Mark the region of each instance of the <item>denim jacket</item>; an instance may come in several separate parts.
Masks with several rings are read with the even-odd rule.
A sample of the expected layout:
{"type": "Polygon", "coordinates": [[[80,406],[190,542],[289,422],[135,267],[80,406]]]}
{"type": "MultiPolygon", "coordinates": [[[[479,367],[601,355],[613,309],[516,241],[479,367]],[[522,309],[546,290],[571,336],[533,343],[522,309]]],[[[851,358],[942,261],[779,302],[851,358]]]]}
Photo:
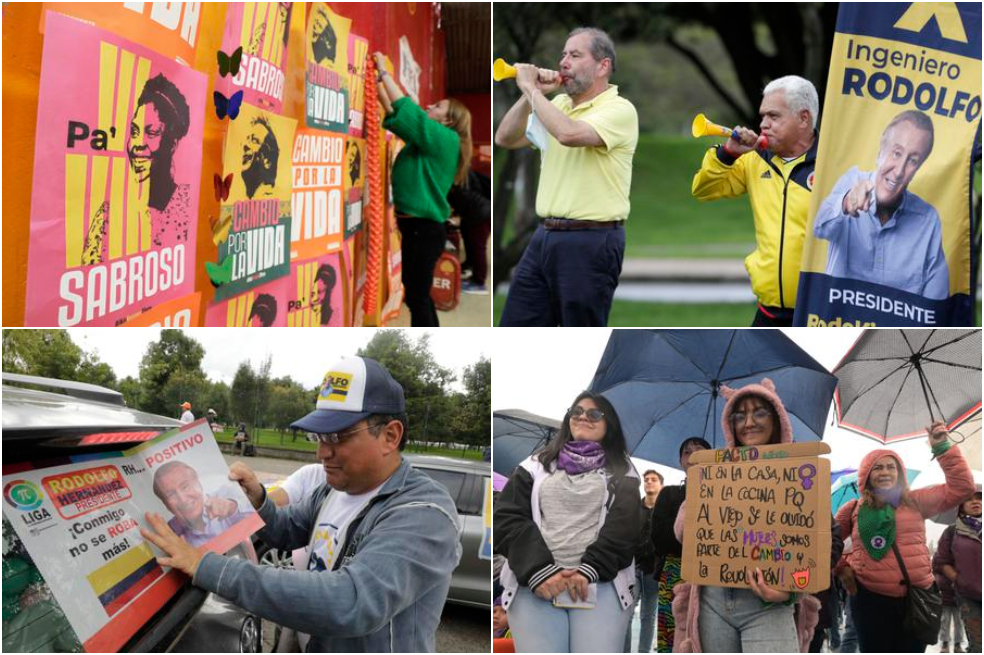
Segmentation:
{"type": "MultiPolygon", "coordinates": [[[[434,652],[435,636],[454,570],[461,556],[458,515],[445,488],[404,461],[352,523],[331,571],[315,572],[276,569],[208,552],[200,562],[193,583],[232,601],[243,608],[278,624],[312,635],[307,647],[310,652],[434,652]]],[[[280,549],[290,550],[307,545],[329,487],[323,484],[307,500],[280,509],[267,497],[258,512],[268,525],[258,533],[265,542],[280,549]]]]}

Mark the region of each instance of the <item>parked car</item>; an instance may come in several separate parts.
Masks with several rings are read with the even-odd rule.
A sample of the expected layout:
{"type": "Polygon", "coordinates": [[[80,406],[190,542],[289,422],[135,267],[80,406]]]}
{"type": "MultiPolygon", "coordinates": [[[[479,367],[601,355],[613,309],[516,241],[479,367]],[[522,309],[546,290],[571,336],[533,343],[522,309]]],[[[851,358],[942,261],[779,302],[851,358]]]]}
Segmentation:
{"type": "MultiPolygon", "coordinates": [[[[480,551],[486,536],[482,514],[486,484],[491,484],[491,464],[487,462],[432,456],[405,454],[411,465],[427,474],[447,488],[456,505],[460,521],[459,532],[462,543],[462,558],[453,575],[447,602],[477,607],[491,608],[491,559],[480,559],[480,551]]],[[[271,548],[256,537],[255,549],[260,556],[261,563],[288,569],[293,566],[290,553],[271,548]]],[[[272,489],[280,483],[275,483],[267,487],[272,489]]]]}
{"type": "MultiPolygon", "coordinates": [[[[4,373],[2,390],[3,468],[25,462],[58,461],[66,457],[121,450],[139,444],[181,424],[177,420],[127,408],[120,393],[95,385],[4,373]],[[54,391],[18,387],[14,384],[46,388],[54,391]]],[[[240,608],[187,582],[160,610],[145,619],[131,639],[122,647],[121,651],[226,652],[259,652],[261,647],[260,620],[240,608]]],[[[32,559],[29,552],[5,517],[3,523],[3,651],[9,652],[81,650],[81,644],[32,559]]],[[[247,539],[226,554],[256,562],[256,553],[247,539]]]]}

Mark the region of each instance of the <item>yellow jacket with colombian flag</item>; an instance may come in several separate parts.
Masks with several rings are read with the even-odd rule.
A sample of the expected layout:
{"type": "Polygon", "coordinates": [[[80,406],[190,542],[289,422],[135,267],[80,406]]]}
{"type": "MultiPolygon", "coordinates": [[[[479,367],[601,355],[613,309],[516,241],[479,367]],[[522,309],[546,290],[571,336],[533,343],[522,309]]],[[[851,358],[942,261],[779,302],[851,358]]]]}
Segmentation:
{"type": "Polygon", "coordinates": [[[770,150],[751,151],[736,159],[728,155],[721,146],[708,150],[692,185],[692,196],[702,201],[734,197],[748,193],[753,213],[757,246],[744,262],[751,279],[752,289],[761,305],[772,308],[791,309],[795,306],[807,217],[813,185],[818,138],[815,134],[813,146],[800,158],[787,162],[770,150]]]}

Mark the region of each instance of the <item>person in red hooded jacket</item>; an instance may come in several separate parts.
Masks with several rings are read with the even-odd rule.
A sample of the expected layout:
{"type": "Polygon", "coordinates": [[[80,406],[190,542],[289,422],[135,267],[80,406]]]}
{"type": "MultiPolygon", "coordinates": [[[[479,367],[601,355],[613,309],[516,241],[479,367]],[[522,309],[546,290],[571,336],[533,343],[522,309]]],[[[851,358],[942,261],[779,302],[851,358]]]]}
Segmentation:
{"type": "Polygon", "coordinates": [[[861,462],[858,473],[859,500],[842,506],[835,517],[842,535],[851,535],[854,547],[838,567],[838,574],[850,596],[850,603],[861,652],[924,652],[926,644],[910,637],[904,629],[904,607],[907,590],[898,560],[893,551],[893,543],[897,546],[913,587],[928,588],[934,583],[930,557],[926,541],[925,519],[957,506],[974,492],[975,484],[969,467],[958,447],[949,440],[949,434],[943,422],[938,422],[927,428],[933,453],[945,475],[945,484],[909,491],[906,470],[898,454],[888,449],[877,449],[867,454],[861,462]]]}

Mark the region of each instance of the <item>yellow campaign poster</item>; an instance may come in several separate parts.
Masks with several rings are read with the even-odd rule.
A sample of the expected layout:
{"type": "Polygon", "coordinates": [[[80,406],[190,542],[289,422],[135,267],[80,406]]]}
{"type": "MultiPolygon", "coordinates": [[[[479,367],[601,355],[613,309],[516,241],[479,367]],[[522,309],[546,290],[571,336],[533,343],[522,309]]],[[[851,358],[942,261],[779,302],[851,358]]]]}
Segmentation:
{"type": "Polygon", "coordinates": [[[306,37],[305,106],[307,126],[342,133],[348,132],[349,73],[348,68],[349,33],[351,20],[335,14],[325,2],[315,2],[311,8],[306,37]]]}
{"type": "Polygon", "coordinates": [[[801,326],[973,326],[976,289],[972,287],[972,248],[970,207],[972,151],[981,126],[981,3],[846,3],[840,5],[821,124],[817,165],[800,278],[795,323],[801,326]]]}

